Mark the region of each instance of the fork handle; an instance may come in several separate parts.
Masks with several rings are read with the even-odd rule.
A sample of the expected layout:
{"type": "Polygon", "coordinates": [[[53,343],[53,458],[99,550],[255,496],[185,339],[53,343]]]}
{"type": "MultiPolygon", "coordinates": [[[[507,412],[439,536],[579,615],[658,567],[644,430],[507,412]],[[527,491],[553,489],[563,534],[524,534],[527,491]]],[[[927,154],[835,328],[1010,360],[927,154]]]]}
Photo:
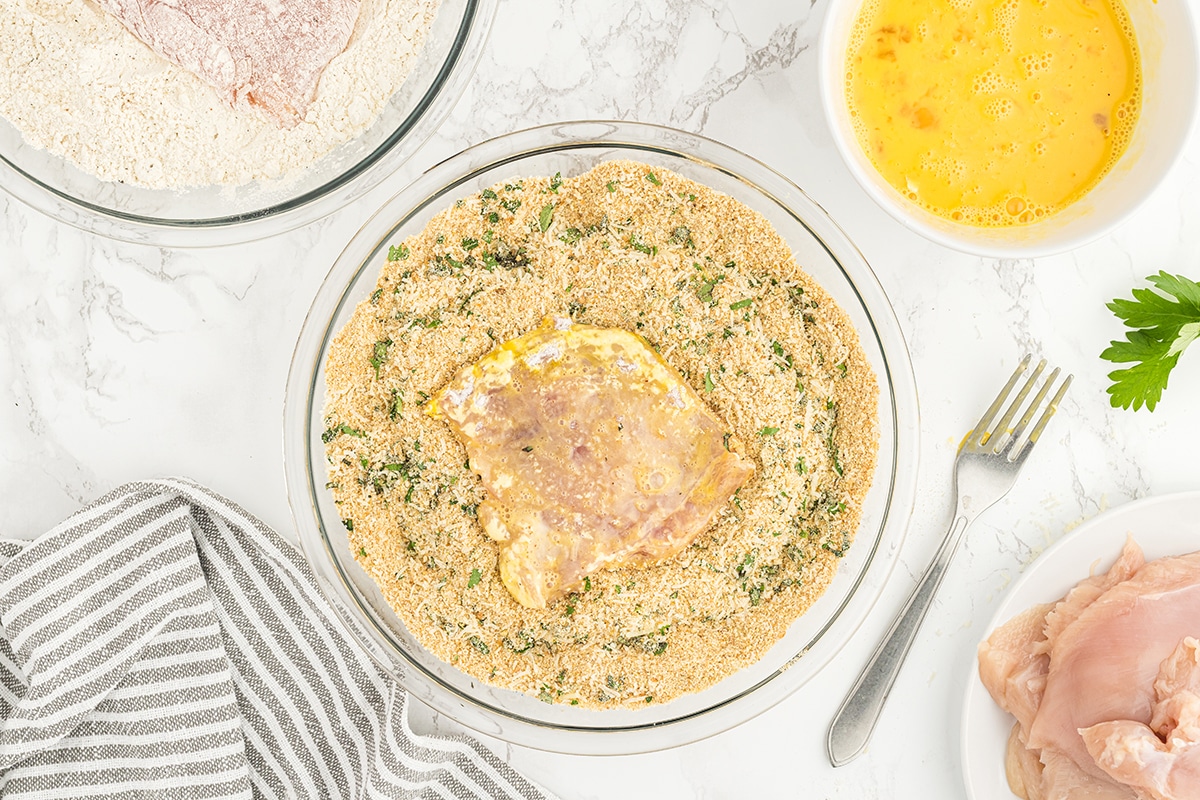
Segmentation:
{"type": "Polygon", "coordinates": [[[827,745],[831,763],[836,767],[844,765],[858,756],[865,748],[878,721],[884,705],[957,547],[972,518],[960,506],[933,561],[872,655],[834,718],[829,731],[827,745]]]}

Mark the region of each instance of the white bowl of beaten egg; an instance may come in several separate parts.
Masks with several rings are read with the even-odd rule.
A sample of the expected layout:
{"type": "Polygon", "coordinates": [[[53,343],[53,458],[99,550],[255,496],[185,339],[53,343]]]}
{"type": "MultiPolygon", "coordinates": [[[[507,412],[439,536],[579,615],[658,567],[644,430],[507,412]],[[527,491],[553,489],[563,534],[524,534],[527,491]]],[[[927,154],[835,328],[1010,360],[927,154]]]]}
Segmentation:
{"type": "Polygon", "coordinates": [[[1187,1],[1162,0],[834,0],[822,28],[820,61],[822,99],[836,144],[854,176],[875,202],[907,227],[933,241],[964,252],[996,258],[1025,258],[1067,251],[1106,234],[1136,210],[1159,185],[1183,152],[1196,116],[1198,89],[1197,23],[1187,1]]]}

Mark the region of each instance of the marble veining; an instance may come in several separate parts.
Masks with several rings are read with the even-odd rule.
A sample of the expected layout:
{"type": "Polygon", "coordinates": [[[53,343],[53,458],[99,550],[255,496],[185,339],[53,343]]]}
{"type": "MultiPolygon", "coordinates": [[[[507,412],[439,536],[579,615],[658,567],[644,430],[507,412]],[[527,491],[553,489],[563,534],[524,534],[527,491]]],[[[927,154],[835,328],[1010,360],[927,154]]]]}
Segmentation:
{"type": "MultiPolygon", "coordinates": [[[[947,251],[910,233],[870,202],[839,159],[820,112],[816,80],[816,40],[826,3],[777,0],[504,0],[479,70],[443,128],[392,179],[338,214],[289,234],[237,247],[177,252],[111,242],[58,225],[0,192],[0,537],[34,537],[87,501],[129,479],[187,474],[227,494],[288,536],[290,523],[281,467],[281,408],[292,347],[312,297],[336,255],[371,211],[421,171],[469,144],[530,125],[580,118],[620,118],[671,125],[721,140],[779,169],[822,204],[862,249],[891,298],[911,349],[922,414],[918,499],[899,567],[863,629],[821,675],[787,701],[735,730],[684,748],[621,759],[587,759],[541,753],[488,740],[501,756],[566,798],[960,798],[959,705],[978,639],[1008,586],[1037,555],[1081,521],[1133,498],[1200,487],[1200,353],[1186,353],[1156,413],[1114,411],[1105,396],[1107,366],[1097,355],[1121,327],[1103,305],[1162,268],[1200,277],[1200,133],[1161,190],[1115,234],[1065,255],[1031,261],[991,261],[947,251]],[[952,464],[956,445],[1025,351],[1040,353],[1076,375],[1076,384],[1013,493],[982,518],[960,551],[866,755],[838,771],[828,766],[822,745],[828,721],[860,666],[931,556],[950,516],[952,464]]],[[[426,710],[416,722],[425,730],[456,731],[455,724],[426,710]]]]}

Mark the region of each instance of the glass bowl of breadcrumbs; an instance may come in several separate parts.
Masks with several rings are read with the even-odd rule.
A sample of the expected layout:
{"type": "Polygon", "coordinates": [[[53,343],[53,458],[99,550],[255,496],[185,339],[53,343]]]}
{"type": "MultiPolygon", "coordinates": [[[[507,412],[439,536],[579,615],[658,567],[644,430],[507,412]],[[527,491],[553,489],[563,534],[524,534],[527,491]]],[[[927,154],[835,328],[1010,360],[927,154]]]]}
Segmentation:
{"type": "Polygon", "coordinates": [[[370,218],[337,259],[305,322],[290,371],[285,412],[285,467],[290,501],[303,548],[347,630],[417,698],[470,728],[522,745],[578,755],[649,752],[694,741],[736,726],[789,697],[825,666],[865,620],[896,561],[914,498],[918,421],[916,390],[905,342],[886,295],[861,253],[820,207],[782,175],[725,145],[673,129],[627,122],[573,122],[512,133],[471,148],[428,171],[370,218]],[[614,328],[640,335],[725,425],[727,446],[754,463],[755,471],[686,548],[649,566],[596,569],[541,609],[514,601],[498,569],[498,548],[479,522],[488,494],[458,438],[430,409],[455,373],[543,323],[614,328]]]}

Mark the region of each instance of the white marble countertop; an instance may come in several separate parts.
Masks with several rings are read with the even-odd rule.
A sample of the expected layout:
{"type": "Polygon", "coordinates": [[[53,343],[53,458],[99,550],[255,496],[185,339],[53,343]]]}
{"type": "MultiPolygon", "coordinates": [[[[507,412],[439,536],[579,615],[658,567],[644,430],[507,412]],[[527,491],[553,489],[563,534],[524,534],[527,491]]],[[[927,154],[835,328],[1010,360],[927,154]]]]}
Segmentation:
{"type": "MultiPolygon", "coordinates": [[[[1104,305],[1161,269],[1200,277],[1200,134],[1160,191],[1116,234],[1067,255],[1030,261],[992,261],[957,254],[921,240],[873,206],[837,156],[818,106],[815,41],[825,4],[759,0],[504,0],[479,71],[439,134],[395,177],[362,201],[309,228],[252,244],[215,250],[177,252],[119,244],[63,227],[0,193],[0,536],[34,537],[95,497],[129,479],[176,474],[190,476],[231,497],[287,535],[291,528],[281,465],[283,393],[292,347],[309,304],[333,259],[369,213],[420,171],[467,145],[528,125],[579,118],[621,118],[668,124],[721,140],[773,166],[814,196],[859,244],[894,303],[911,351],[921,404],[922,432],[917,505],[899,566],[861,632],[819,676],[778,707],[728,733],[668,752],[612,759],[566,757],[488,742],[511,763],[565,798],[654,797],[958,798],[964,795],[959,764],[960,702],[977,643],[1006,588],[1040,551],[1083,519],[1132,498],[1200,488],[1200,353],[1186,353],[1156,413],[1110,409],[1100,352],[1122,329],[1104,305]],[[933,553],[950,515],[951,467],[956,444],[1022,353],[1036,351],[1076,374],[1076,384],[1013,492],[982,519],[958,555],[866,754],[841,770],[829,767],[822,744],[829,719],[867,655],[933,553]]],[[[417,727],[453,729],[453,723],[424,714],[417,727]]]]}

